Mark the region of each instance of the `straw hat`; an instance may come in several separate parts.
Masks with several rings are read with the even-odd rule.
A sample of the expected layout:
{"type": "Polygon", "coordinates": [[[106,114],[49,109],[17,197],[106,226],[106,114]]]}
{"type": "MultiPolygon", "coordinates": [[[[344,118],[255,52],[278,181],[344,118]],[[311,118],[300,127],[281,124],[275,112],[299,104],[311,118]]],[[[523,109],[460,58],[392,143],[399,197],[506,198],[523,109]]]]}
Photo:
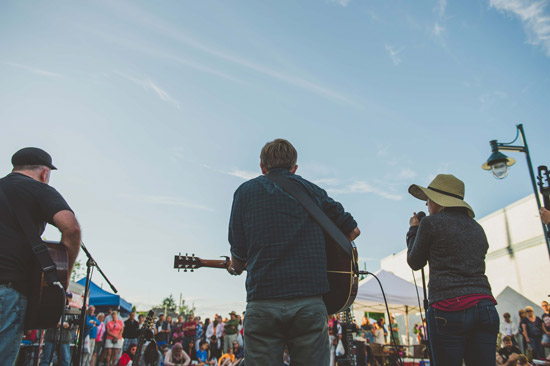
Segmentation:
{"type": "Polygon", "coordinates": [[[469,216],[473,218],[475,215],[473,210],[464,200],[465,187],[463,182],[454,176],[447,174],[438,174],[427,188],[419,186],[414,184],[409,187],[408,192],[415,197],[425,201],[429,198],[430,200],[443,207],[465,207],[468,211],[469,216]]]}

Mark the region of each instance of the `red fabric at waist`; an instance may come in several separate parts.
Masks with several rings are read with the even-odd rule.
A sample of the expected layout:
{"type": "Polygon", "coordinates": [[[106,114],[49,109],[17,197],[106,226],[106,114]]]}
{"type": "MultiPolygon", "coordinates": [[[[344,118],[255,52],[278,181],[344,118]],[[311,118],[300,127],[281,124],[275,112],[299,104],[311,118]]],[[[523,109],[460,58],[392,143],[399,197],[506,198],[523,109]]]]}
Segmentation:
{"type": "Polygon", "coordinates": [[[497,302],[493,296],[485,294],[470,294],[455,298],[439,301],[430,305],[435,308],[444,311],[458,311],[466,309],[471,307],[483,300],[491,300],[496,306],[497,302]]]}

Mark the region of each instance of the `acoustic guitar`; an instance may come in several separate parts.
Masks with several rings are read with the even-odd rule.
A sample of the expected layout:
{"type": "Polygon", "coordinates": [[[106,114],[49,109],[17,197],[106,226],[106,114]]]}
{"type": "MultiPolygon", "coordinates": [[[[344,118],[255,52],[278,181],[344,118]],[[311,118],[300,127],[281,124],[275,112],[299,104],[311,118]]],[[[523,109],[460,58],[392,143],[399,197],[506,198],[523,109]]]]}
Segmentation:
{"type": "Polygon", "coordinates": [[[58,277],[63,288],[55,285],[49,285],[44,278],[44,274],[36,258],[30,274],[29,289],[27,300],[28,301],[25,322],[25,330],[43,329],[54,328],[60,320],[61,316],[66,305],[65,291],[68,287],[70,274],[68,270],[68,255],[65,246],[57,242],[45,241],[50,255],[57,268],[58,277]]]}
{"type": "MultiPolygon", "coordinates": [[[[329,315],[343,311],[349,307],[353,302],[357,294],[358,286],[358,275],[356,270],[358,267],[358,254],[355,244],[351,242],[353,258],[351,260],[344,250],[337,244],[327,237],[326,251],[327,263],[327,276],[330,288],[329,292],[323,295],[323,299],[329,315]]],[[[225,269],[229,266],[230,259],[226,256],[216,260],[202,259],[192,254],[191,256],[178,254],[174,257],[174,268],[179,270],[190,271],[203,267],[225,269]]]]}

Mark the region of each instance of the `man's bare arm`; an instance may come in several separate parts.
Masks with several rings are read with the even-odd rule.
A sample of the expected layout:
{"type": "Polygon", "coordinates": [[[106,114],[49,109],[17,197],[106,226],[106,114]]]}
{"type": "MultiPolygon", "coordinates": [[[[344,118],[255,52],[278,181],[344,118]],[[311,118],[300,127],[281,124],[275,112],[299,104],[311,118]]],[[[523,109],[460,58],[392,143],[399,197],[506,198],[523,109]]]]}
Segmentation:
{"type": "Polygon", "coordinates": [[[347,236],[350,241],[352,241],[356,239],[360,234],[360,231],[358,227],[357,227],[349,233],[348,234],[347,236]]]}
{"type": "Polygon", "coordinates": [[[80,227],[73,212],[67,210],[63,210],[56,213],[53,218],[53,223],[60,231],[62,235],[61,242],[67,249],[69,261],[69,273],[71,273],[80,249],[81,233],[80,227]]]}

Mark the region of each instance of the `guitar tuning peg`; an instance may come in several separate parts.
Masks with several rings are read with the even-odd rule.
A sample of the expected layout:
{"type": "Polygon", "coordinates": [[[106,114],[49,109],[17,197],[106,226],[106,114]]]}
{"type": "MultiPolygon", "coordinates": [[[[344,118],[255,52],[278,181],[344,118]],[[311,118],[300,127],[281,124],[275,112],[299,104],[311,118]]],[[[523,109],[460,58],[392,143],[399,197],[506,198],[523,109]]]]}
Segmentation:
{"type": "Polygon", "coordinates": [[[194,272],[194,269],[191,269],[190,272],[194,272]]]}
{"type": "Polygon", "coordinates": [[[185,256],[188,256],[188,253],[186,252],[185,256]]]}
{"type": "Polygon", "coordinates": [[[187,269],[184,269],[184,272],[187,272],[187,269]]]}

